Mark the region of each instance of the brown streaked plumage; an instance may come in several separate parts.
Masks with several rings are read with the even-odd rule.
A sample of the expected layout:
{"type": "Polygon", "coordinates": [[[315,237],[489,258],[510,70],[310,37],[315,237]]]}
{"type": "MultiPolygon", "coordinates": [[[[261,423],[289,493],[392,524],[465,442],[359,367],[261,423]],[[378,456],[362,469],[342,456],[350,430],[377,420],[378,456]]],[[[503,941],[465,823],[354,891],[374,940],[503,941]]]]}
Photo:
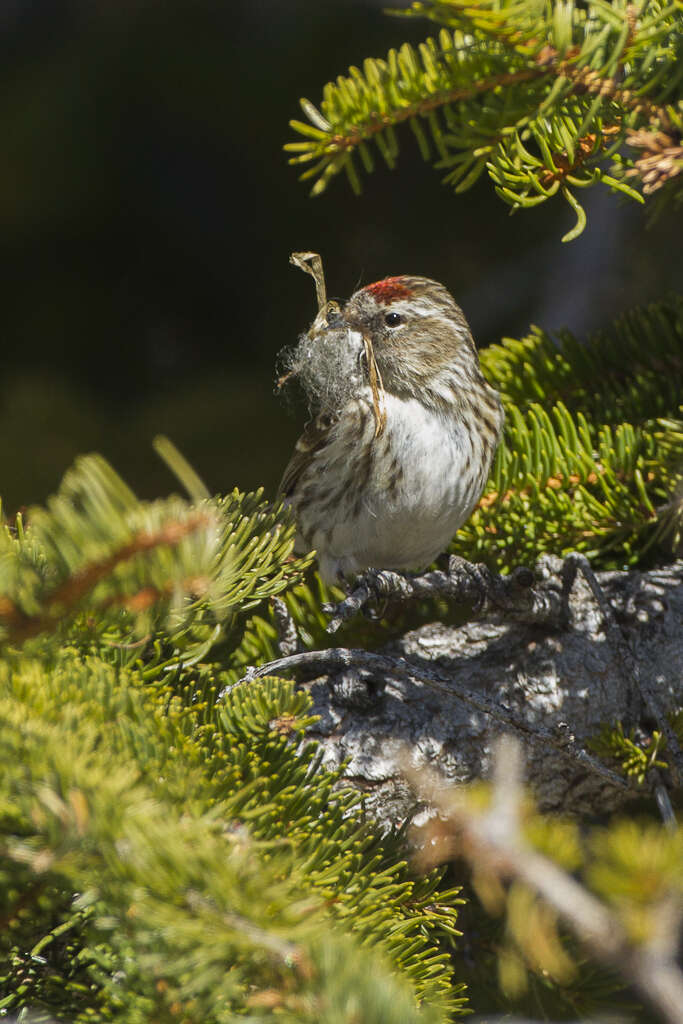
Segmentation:
{"type": "Polygon", "coordinates": [[[444,286],[424,277],[403,275],[383,279],[356,292],[341,310],[299,343],[307,346],[307,381],[312,402],[323,407],[307,426],[283,475],[280,491],[293,507],[298,521],[297,549],[317,549],[321,575],[329,581],[368,568],[421,569],[440,553],[472,511],[485,485],[502,427],[503,413],[498,394],[484,379],[465,316],[444,286]],[[385,424],[378,432],[366,356],[368,341],[382,383],[385,424]],[[338,371],[350,366],[346,377],[338,371]]]}

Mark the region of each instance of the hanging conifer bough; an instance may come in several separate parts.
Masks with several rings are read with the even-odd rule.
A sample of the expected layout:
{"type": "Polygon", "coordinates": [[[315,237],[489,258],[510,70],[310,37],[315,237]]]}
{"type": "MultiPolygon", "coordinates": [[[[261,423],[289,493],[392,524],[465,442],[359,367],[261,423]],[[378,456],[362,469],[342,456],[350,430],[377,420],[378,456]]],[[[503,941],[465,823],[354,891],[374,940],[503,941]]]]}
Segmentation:
{"type": "Polygon", "coordinates": [[[398,129],[409,124],[425,160],[432,160],[457,193],[469,189],[486,169],[499,196],[515,210],[536,206],[559,193],[576,212],[576,224],[562,240],[575,239],[585,228],[586,216],[578,197],[581,189],[600,183],[641,203],[644,196],[665,191],[680,201],[683,196],[683,107],[681,99],[683,68],[680,63],[681,5],[654,0],[575,3],[571,0],[425,0],[393,14],[430,19],[443,27],[436,38],[429,38],[416,49],[407,43],[382,59],[369,59],[325,87],[319,109],[306,98],[300,101],[308,120],[290,122],[303,140],[287,144],[294,164],[308,164],[301,178],[314,180],[312,194],[321,194],[333,177],[344,170],[355,192],[361,191],[360,170],[373,171],[376,153],[392,169],[398,160],[398,129]]]}

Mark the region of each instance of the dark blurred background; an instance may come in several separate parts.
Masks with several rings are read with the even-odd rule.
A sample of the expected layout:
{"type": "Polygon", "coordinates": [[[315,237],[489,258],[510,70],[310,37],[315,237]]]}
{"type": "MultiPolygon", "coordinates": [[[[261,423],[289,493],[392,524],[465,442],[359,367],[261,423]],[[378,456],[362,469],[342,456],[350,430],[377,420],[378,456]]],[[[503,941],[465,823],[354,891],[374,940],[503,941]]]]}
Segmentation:
{"type": "Polygon", "coordinates": [[[562,200],[511,217],[487,180],[458,198],[420,158],[411,132],[405,131],[398,170],[377,169],[358,199],[340,177],[321,198],[311,199],[282,151],[302,95],[318,103],[324,83],[363,58],[430,34],[431,25],[388,17],[374,0],[3,0],[0,9],[0,243],[3,333],[0,389],[1,487],[6,511],[46,498],[77,452],[101,450],[142,496],[165,493],[174,485],[150,446],[159,431],[174,439],[213,491],[276,485],[304,416],[272,395],[277,352],[307,326],[315,312],[313,281],[287,264],[291,250],[313,249],[323,255],[330,294],[346,298],[357,286],[389,274],[421,273],[445,282],[465,310],[480,345],[525,332],[532,321],[550,329],[566,326],[581,334],[605,324],[623,307],[653,299],[681,283],[680,227],[667,217],[646,232],[647,214],[640,206],[594,190],[587,194],[588,229],[579,240],[562,246],[559,238],[574,222],[562,200]]]}

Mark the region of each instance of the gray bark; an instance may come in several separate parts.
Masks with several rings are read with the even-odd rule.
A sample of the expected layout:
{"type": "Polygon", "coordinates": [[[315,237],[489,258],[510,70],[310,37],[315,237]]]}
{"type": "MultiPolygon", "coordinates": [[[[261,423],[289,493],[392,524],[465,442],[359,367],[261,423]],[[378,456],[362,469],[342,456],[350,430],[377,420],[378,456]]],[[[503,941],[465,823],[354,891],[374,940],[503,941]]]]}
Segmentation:
{"type": "MultiPolygon", "coordinates": [[[[516,732],[525,744],[527,777],[542,810],[597,815],[619,807],[636,794],[582,751],[604,724],[658,728],[657,715],[680,705],[683,658],[683,560],[672,565],[646,572],[604,572],[596,575],[613,612],[610,629],[592,591],[580,575],[575,581],[569,599],[569,620],[564,624],[496,620],[495,615],[456,628],[436,622],[408,633],[376,655],[359,652],[311,652],[261,668],[258,673],[295,668],[312,697],[320,720],[308,734],[322,745],[325,765],[333,768],[348,759],[344,778],[368,794],[373,813],[386,823],[398,824],[418,809],[397,763],[407,748],[414,766],[431,765],[456,784],[488,774],[494,738],[506,731],[516,732]]],[[[560,560],[543,559],[544,580],[557,592],[561,591],[560,560]]]]}

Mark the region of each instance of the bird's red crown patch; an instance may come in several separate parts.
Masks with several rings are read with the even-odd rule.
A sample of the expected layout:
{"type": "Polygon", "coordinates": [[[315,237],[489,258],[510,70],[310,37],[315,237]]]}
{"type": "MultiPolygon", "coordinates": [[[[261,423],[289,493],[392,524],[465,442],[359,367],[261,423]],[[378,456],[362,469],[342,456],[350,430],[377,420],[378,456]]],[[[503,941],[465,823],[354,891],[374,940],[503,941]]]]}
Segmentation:
{"type": "Polygon", "coordinates": [[[405,277],[397,276],[386,278],[382,280],[366,286],[364,290],[372,294],[376,301],[384,304],[388,304],[399,299],[408,298],[411,294],[411,289],[407,286],[405,277]]]}

